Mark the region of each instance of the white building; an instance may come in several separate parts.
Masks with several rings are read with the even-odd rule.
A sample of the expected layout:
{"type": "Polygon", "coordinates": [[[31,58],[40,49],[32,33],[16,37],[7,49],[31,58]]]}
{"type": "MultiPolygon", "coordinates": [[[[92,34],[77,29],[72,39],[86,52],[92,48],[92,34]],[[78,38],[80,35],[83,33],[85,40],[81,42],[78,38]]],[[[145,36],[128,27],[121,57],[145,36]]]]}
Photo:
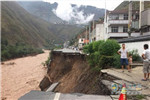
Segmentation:
{"type": "Polygon", "coordinates": [[[91,32],[89,34],[89,41],[90,43],[96,40],[96,29],[94,27],[91,32]]]}
{"type": "Polygon", "coordinates": [[[150,9],[146,9],[148,10],[144,10],[141,15],[141,21],[142,19],[141,24],[141,31],[142,35],[150,35],[150,9]]]}
{"type": "Polygon", "coordinates": [[[96,41],[101,40],[105,39],[104,38],[104,23],[98,23],[100,24],[96,24],[96,41]]]}
{"type": "Polygon", "coordinates": [[[119,39],[131,37],[137,37],[143,35],[150,35],[150,9],[149,9],[142,11],[141,16],[141,26],[139,26],[139,10],[132,10],[132,17],[130,22],[129,23],[128,14],[128,9],[123,9],[125,10],[116,10],[107,12],[106,21],[107,22],[103,22],[97,23],[95,27],[89,35],[90,41],[90,42],[95,41],[101,40],[105,40],[109,38],[112,39],[119,39]],[[128,28],[130,24],[131,30],[131,34],[128,29],[128,28]]]}
{"type": "MultiPolygon", "coordinates": [[[[119,39],[122,38],[127,38],[129,37],[128,28],[129,21],[128,20],[128,10],[116,10],[112,11],[109,11],[107,14],[106,21],[105,26],[106,24],[106,32],[107,38],[119,39]]],[[[138,30],[139,23],[138,25],[139,18],[139,14],[138,11],[132,11],[132,23],[131,25],[132,29],[138,30]]],[[[133,32],[132,31],[131,36],[135,37],[133,36],[140,36],[140,32],[133,32]]]]}

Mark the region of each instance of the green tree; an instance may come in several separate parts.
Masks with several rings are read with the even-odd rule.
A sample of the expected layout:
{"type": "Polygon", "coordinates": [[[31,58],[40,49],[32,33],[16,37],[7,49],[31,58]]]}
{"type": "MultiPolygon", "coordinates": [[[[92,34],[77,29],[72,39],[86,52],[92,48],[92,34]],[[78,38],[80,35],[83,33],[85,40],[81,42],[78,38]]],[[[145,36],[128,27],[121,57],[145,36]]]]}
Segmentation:
{"type": "Polygon", "coordinates": [[[96,66],[96,69],[99,69],[111,67],[113,66],[114,67],[119,67],[120,65],[120,57],[117,53],[117,52],[120,48],[120,47],[119,43],[115,40],[109,40],[109,39],[105,41],[100,40],[102,41],[99,41],[93,42],[88,45],[86,45],[83,49],[84,52],[89,54],[88,59],[88,63],[89,61],[90,66],[95,68],[96,66]]]}

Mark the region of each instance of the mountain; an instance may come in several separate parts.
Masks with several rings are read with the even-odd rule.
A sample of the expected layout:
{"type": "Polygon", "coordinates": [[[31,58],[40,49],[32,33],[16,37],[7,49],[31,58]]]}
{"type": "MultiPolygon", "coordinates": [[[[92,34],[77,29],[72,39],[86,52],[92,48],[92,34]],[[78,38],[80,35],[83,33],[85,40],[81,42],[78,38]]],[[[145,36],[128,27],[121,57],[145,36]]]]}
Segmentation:
{"type": "Polygon", "coordinates": [[[101,17],[104,17],[105,9],[102,9],[91,6],[86,6],[82,5],[78,8],[80,12],[81,11],[84,11],[84,14],[89,15],[90,14],[94,14],[94,18],[92,19],[97,20],[101,17]]]}
{"type": "Polygon", "coordinates": [[[42,48],[46,46],[50,46],[53,42],[57,44],[59,43],[63,43],[63,42],[68,40],[72,38],[81,28],[71,25],[56,25],[46,21],[38,17],[34,16],[29,13],[16,2],[14,1],[1,1],[1,34],[2,40],[7,40],[9,44],[15,45],[13,44],[18,43],[20,43],[19,42],[34,46],[34,47],[38,47],[42,48]]]}
{"type": "MultiPolygon", "coordinates": [[[[129,1],[123,1],[120,5],[115,8],[115,10],[128,9],[129,5],[129,1]]],[[[141,2],[137,1],[133,1],[132,5],[132,9],[135,10],[139,10],[140,4],[139,3],[141,2]]],[[[144,9],[146,9],[150,8],[150,1],[144,1],[144,9]]]]}
{"type": "Polygon", "coordinates": [[[57,22],[63,22],[63,20],[55,15],[52,10],[57,8],[58,4],[57,3],[51,4],[46,2],[40,1],[18,1],[19,6],[20,5],[31,14],[32,14],[41,18],[47,21],[52,23],[57,22]]]}
{"type": "Polygon", "coordinates": [[[56,3],[51,3],[40,1],[34,1],[26,2],[18,1],[19,4],[30,13],[43,19],[49,22],[57,24],[57,23],[61,24],[59,23],[68,24],[66,23],[73,24],[79,24],[76,22],[80,22],[87,19],[86,18],[88,19],[89,16],[92,15],[94,20],[98,20],[99,18],[104,16],[104,11],[106,10],[98,8],[91,6],[87,6],[81,5],[80,7],[74,4],[71,4],[71,7],[68,9],[73,11],[69,13],[64,13],[69,15],[70,17],[70,20],[68,21],[64,19],[64,21],[61,17],[61,16],[54,12],[59,8],[57,7],[61,4],[59,4],[55,2],[56,3]],[[81,19],[82,18],[84,17],[84,18],[82,21],[81,19]],[[71,16],[70,15],[73,15],[71,16]],[[81,15],[81,18],[80,17],[81,15]]]}

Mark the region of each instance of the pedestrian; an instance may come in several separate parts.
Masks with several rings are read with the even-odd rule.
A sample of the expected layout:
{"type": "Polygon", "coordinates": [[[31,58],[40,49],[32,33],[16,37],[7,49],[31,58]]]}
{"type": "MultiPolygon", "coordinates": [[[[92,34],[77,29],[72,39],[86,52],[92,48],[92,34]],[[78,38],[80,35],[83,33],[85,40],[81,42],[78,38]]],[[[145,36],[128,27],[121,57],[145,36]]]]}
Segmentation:
{"type": "Polygon", "coordinates": [[[132,59],[132,55],[130,53],[129,58],[129,67],[132,68],[132,63],[133,63],[132,59]]]}
{"type": "Polygon", "coordinates": [[[122,44],[122,48],[118,51],[118,53],[121,57],[120,61],[121,61],[122,72],[124,72],[124,66],[125,64],[128,69],[128,72],[131,72],[131,70],[128,64],[128,53],[125,47],[125,44],[122,44]]]}
{"type": "Polygon", "coordinates": [[[142,55],[143,61],[143,67],[144,79],[141,80],[143,81],[147,81],[149,79],[150,71],[150,50],[148,44],[144,44],[144,50],[142,55]]]}

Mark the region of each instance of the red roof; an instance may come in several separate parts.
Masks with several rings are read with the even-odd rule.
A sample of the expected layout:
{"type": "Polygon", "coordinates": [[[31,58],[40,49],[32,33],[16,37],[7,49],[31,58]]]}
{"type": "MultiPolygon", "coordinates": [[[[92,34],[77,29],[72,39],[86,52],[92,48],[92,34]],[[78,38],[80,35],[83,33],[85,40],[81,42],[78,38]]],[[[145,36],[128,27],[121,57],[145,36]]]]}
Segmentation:
{"type": "Polygon", "coordinates": [[[84,42],[85,43],[89,43],[89,40],[84,39],[83,43],[84,42]]]}

